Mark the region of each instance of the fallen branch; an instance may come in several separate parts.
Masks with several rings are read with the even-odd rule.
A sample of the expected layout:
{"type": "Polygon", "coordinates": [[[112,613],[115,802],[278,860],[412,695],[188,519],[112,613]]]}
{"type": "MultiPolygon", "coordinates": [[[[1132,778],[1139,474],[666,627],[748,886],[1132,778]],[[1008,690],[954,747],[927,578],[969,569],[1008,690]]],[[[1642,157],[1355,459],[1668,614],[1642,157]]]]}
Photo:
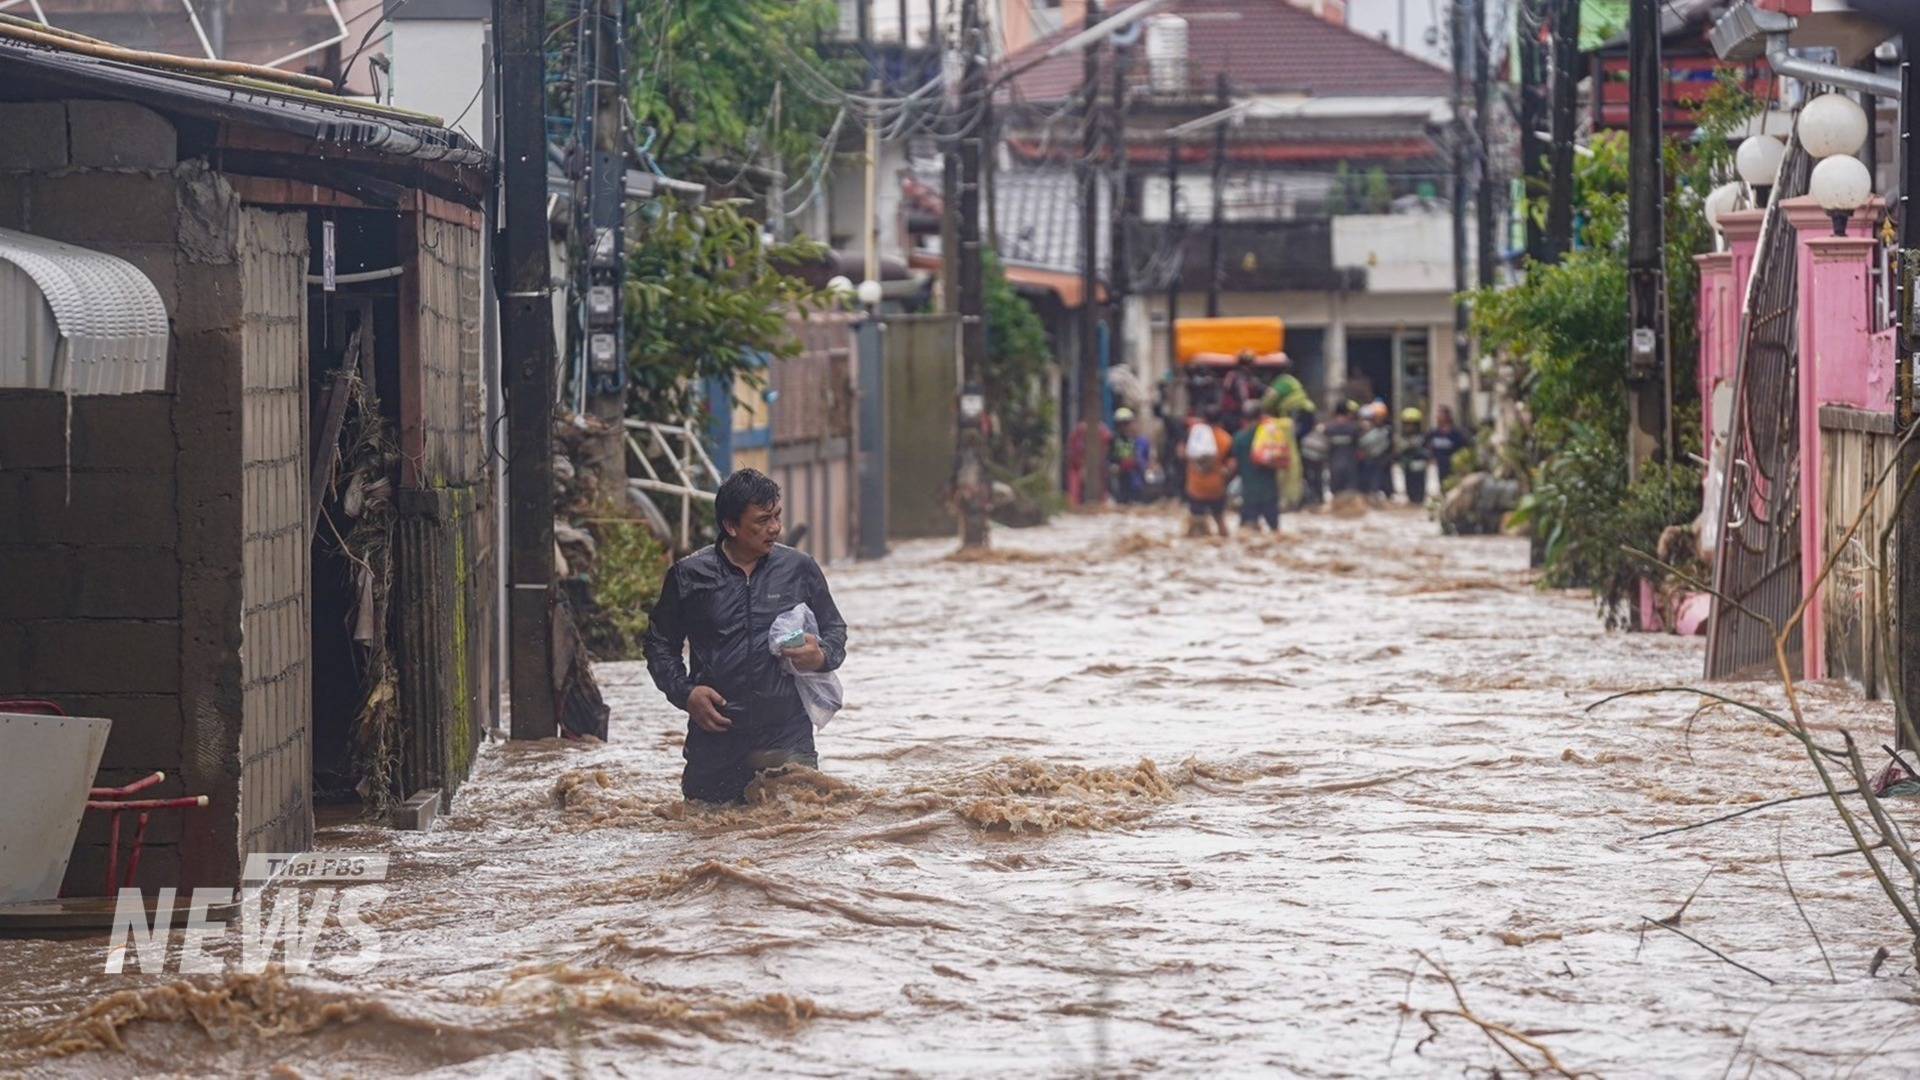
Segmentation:
{"type": "Polygon", "coordinates": [[[1681,930],[1676,926],[1663,921],[1651,919],[1644,915],[1640,917],[1648,924],[1678,935],[1704,949],[1726,963],[1761,979],[1770,985],[1778,985],[1775,980],[1756,970],[1730,958],[1718,950],[1681,930]]]}
{"type": "MultiPolygon", "coordinates": [[[[1666,829],[1636,837],[1635,842],[1641,841],[1698,829],[1737,818],[1761,810],[1790,803],[1828,798],[1828,794],[1822,791],[1776,799],[1750,805],[1734,812],[1692,824],[1666,829]]],[[[1856,793],[1851,790],[1842,794],[1856,793]]]]}
{"type": "MultiPolygon", "coordinates": [[[[1424,952],[1416,950],[1416,956],[1434,969],[1449,986],[1457,1005],[1456,1009],[1425,1009],[1417,1013],[1431,1033],[1415,1045],[1414,1051],[1417,1055],[1425,1045],[1438,1039],[1442,1034],[1435,1018],[1451,1017],[1463,1020],[1476,1026],[1491,1043],[1530,1075],[1542,1070],[1542,1065],[1526,1060],[1507,1040],[1514,1042],[1538,1054],[1545,1063],[1544,1068],[1568,1080],[1575,1080],[1583,1074],[1568,1069],[1551,1050],[1537,1039],[1505,1025],[1480,1018],[1470,1009],[1458,984],[1448,971],[1424,952]]],[[[1412,1007],[1403,1003],[1403,1012],[1412,1007]]]]}
{"type": "Polygon", "coordinates": [[[1776,854],[1781,875],[1796,909],[1814,940],[1830,975],[1830,982],[1837,984],[1837,976],[1818,933],[1801,903],[1785,866],[1782,839],[1784,824],[1776,828],[1776,854]]]}

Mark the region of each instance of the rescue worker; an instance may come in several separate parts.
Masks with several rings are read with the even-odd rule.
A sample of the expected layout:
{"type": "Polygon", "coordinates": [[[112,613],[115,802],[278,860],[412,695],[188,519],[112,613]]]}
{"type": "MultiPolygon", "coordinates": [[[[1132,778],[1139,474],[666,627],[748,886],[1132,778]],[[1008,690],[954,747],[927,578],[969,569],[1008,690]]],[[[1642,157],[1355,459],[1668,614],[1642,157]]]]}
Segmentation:
{"type": "Polygon", "coordinates": [[[714,509],[722,538],[669,567],[643,643],[648,669],[657,688],[688,715],[681,788],[686,799],[715,803],[739,803],[755,774],[792,765],[818,767],[813,725],[781,658],[770,651],[768,637],[774,618],[804,602],[813,612],[820,631],[783,654],[799,671],[835,671],[845,658],[847,628],[817,563],[807,554],[778,543],[781,533],[781,491],[776,482],[752,468],[734,472],[717,491],[714,509]],[[683,646],[692,662],[683,662],[683,646]]]}
{"type": "Polygon", "coordinates": [[[1276,377],[1261,402],[1263,415],[1289,420],[1294,449],[1289,467],[1281,474],[1282,505],[1289,508],[1319,503],[1324,498],[1326,450],[1324,435],[1319,433],[1314,403],[1296,377],[1289,373],[1283,373],[1276,377]]]}
{"type": "MultiPolygon", "coordinates": [[[[1256,444],[1264,418],[1260,402],[1249,400],[1244,405],[1247,421],[1231,440],[1230,448],[1235,464],[1235,474],[1239,477],[1241,502],[1240,521],[1242,532],[1257,531],[1260,523],[1264,521],[1269,531],[1278,532],[1280,527],[1280,496],[1279,465],[1261,462],[1256,452],[1256,444]]],[[[1291,433],[1289,429],[1284,434],[1291,455],[1291,433]]]]}
{"type": "Polygon", "coordinates": [[[1132,409],[1124,406],[1117,409],[1114,415],[1116,434],[1110,446],[1114,472],[1113,488],[1116,502],[1122,504],[1146,502],[1146,477],[1151,455],[1150,441],[1136,431],[1136,416],[1132,409]]]}
{"type": "Polygon", "coordinates": [[[1333,417],[1323,426],[1326,448],[1326,470],[1330,492],[1334,496],[1356,491],[1359,484],[1358,442],[1360,433],[1353,403],[1342,399],[1335,408],[1333,417]]]}
{"type": "Polygon", "coordinates": [[[1451,407],[1441,405],[1436,408],[1434,427],[1426,433],[1425,443],[1435,466],[1439,483],[1444,488],[1452,470],[1454,456],[1458,451],[1471,445],[1472,441],[1468,434],[1456,427],[1451,407]]]}
{"type": "Polygon", "coordinates": [[[1361,432],[1357,444],[1360,476],[1359,490],[1370,500],[1390,499],[1393,492],[1391,465],[1393,439],[1384,402],[1376,401],[1367,405],[1361,412],[1361,432]]]}
{"type": "Polygon", "coordinates": [[[1402,411],[1400,436],[1398,440],[1398,459],[1403,475],[1403,484],[1409,504],[1417,507],[1426,504],[1428,466],[1431,458],[1422,429],[1423,416],[1419,408],[1409,407],[1402,411]]]}
{"type": "Polygon", "coordinates": [[[1231,440],[1224,431],[1195,416],[1189,418],[1189,435],[1179,452],[1186,465],[1186,492],[1190,515],[1190,535],[1207,536],[1209,521],[1221,537],[1229,535],[1225,515],[1229,479],[1233,465],[1231,440]]]}

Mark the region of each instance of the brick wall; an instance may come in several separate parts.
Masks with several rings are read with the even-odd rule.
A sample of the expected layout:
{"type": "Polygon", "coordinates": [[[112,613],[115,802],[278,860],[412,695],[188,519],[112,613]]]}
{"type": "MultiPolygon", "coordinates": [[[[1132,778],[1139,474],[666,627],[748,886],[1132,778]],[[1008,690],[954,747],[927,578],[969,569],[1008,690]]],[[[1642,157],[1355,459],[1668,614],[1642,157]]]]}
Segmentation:
{"type": "Polygon", "coordinates": [[[485,391],[481,368],[480,336],[482,315],[480,238],[477,230],[425,216],[419,218],[418,266],[419,270],[418,296],[420,351],[424,379],[425,475],[428,483],[467,484],[483,478],[485,391]]]}
{"type": "Polygon", "coordinates": [[[241,838],[243,851],[304,851],[312,840],[310,715],[312,705],[308,601],[311,526],[307,498],[306,215],[247,208],[241,214],[242,322],[242,625],[241,838]]]}
{"type": "Polygon", "coordinates": [[[493,492],[487,480],[484,381],[480,343],[482,308],[480,235],[475,229],[420,215],[409,222],[415,273],[403,278],[401,294],[403,335],[412,327],[419,388],[418,466],[413,473],[413,489],[403,494],[396,542],[397,638],[400,706],[406,730],[401,782],[408,792],[435,786],[450,795],[470,771],[473,751],[484,728],[497,723],[497,702],[491,700],[493,653],[490,647],[497,582],[493,492]]]}
{"type": "MultiPolygon", "coordinates": [[[[241,292],[236,247],[239,206],[230,188],[198,161],[179,162],[173,128],[156,113],[129,103],[75,101],[0,105],[0,225],[118,255],[138,266],[157,287],[173,323],[168,393],[74,399],[69,459],[65,398],[41,392],[0,392],[0,567],[0,694],[50,697],[74,713],[105,716],[114,722],[98,782],[121,783],[161,768],[169,776],[156,794],[207,794],[209,809],[156,816],[140,871],[142,882],[230,883],[237,874],[241,516],[240,420],[241,292]]],[[[105,830],[90,814],[67,878],[68,891],[100,890],[105,830]]]]}

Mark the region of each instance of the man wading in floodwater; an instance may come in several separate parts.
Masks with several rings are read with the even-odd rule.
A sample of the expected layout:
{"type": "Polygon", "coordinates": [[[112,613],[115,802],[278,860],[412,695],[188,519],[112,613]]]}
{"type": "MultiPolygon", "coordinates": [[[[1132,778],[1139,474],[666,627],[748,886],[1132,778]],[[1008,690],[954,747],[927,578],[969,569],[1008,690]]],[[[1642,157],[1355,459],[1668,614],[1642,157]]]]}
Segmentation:
{"type": "Polygon", "coordinates": [[[830,594],[822,571],[809,555],[778,543],[782,530],[779,485],[757,470],[741,469],[727,479],[717,492],[715,508],[722,539],[674,564],[668,571],[644,641],[648,667],[656,687],[689,716],[682,787],[685,798],[715,803],[740,802],[755,773],[791,765],[818,766],[812,723],[789,673],[769,648],[769,632],[775,617],[803,602],[813,611],[820,631],[783,655],[802,671],[830,671],[838,668],[845,656],[846,626],[830,594]],[[683,644],[691,647],[691,674],[682,659],[683,644]]]}

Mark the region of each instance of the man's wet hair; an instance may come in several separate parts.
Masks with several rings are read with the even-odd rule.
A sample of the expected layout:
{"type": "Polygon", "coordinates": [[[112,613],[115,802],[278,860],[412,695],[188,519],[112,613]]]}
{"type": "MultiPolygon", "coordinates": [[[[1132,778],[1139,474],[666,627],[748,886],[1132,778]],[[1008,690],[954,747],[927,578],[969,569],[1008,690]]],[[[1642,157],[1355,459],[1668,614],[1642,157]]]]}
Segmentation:
{"type": "Polygon", "coordinates": [[[768,476],[752,468],[744,468],[734,472],[722,484],[716,493],[715,504],[716,520],[720,525],[723,534],[728,535],[727,525],[737,526],[749,506],[774,507],[781,499],[781,487],[768,476]]]}

